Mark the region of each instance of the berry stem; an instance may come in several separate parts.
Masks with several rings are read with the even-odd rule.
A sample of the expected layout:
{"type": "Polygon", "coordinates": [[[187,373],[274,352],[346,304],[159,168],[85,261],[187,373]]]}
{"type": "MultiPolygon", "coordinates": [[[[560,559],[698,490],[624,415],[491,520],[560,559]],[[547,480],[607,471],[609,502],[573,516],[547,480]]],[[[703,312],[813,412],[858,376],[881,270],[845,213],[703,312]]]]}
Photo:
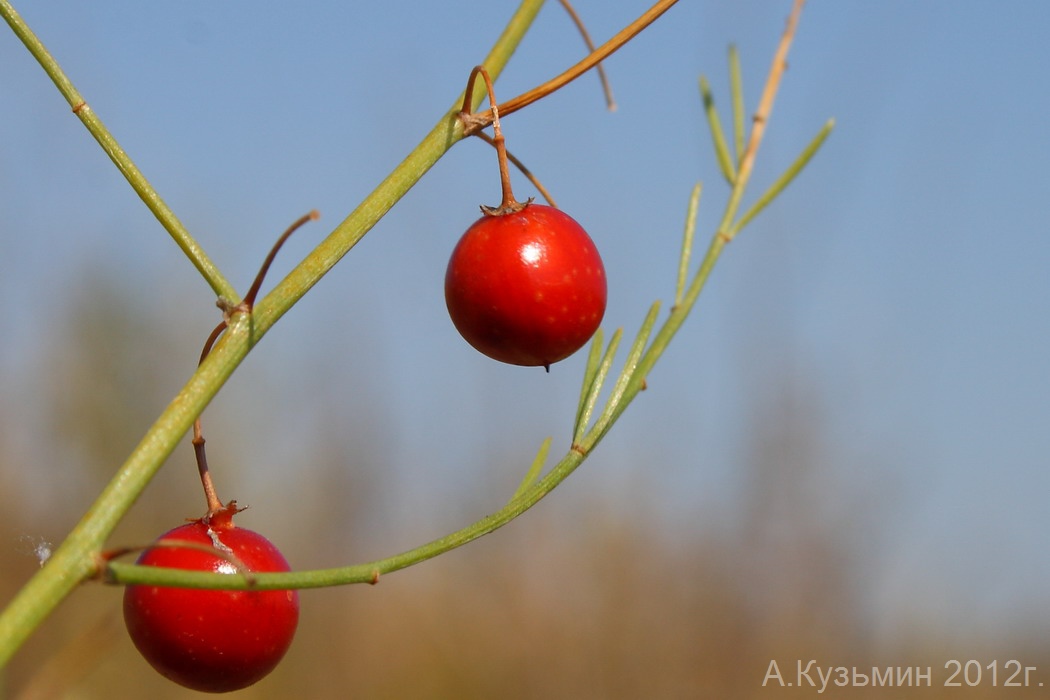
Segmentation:
{"type": "MultiPolygon", "coordinates": [[[[208,467],[201,419],[199,414],[193,423],[193,437],[191,441],[194,448],[195,459],[207,504],[207,510],[208,516],[223,509],[223,504],[217,493],[208,467]]],[[[224,318],[211,333],[205,343],[199,360],[198,367],[204,362],[217,339],[227,327],[227,322],[224,318]]],[[[264,270],[272,260],[271,256],[264,265],[264,270]]],[[[247,298],[239,308],[248,304],[247,298]]],[[[257,278],[257,282],[262,281],[257,278]]]]}
{"type": "MultiPolygon", "coordinates": [[[[551,207],[558,208],[558,207],[551,194],[537,177],[528,169],[526,165],[511,152],[508,149],[506,152],[507,158],[536,188],[544,199],[551,207]]],[[[492,137],[482,131],[478,131],[472,134],[494,147],[496,145],[492,137]]]]}
{"type": "Polygon", "coordinates": [[[207,504],[208,515],[223,509],[223,504],[217,493],[208,467],[205,448],[205,439],[202,432],[200,417],[194,422],[192,442],[199,473],[207,504]]]}
{"type": "Polygon", "coordinates": [[[468,80],[461,117],[466,118],[470,116],[470,98],[473,93],[475,83],[478,75],[482,77],[485,83],[492,113],[493,136],[491,142],[496,148],[501,182],[502,198],[500,205],[494,208],[482,205],[481,210],[488,215],[500,215],[520,210],[525,206],[515,200],[510,179],[507,150],[499,118],[499,110],[495,96],[494,85],[488,72],[483,65],[477,65],[472,70],[468,80]]]}

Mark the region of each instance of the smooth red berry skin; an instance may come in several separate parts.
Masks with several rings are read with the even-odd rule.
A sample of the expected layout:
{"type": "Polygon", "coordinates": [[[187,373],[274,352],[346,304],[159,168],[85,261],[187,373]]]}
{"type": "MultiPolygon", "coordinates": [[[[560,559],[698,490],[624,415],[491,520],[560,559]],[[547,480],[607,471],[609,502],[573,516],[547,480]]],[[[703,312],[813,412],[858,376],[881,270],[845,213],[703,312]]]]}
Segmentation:
{"type": "MultiPolygon", "coordinates": [[[[158,672],[178,684],[198,691],[218,693],[242,689],[262,679],[279,663],[290,645],[298,623],[299,604],[297,591],[221,591],[135,585],[126,587],[123,607],[126,626],[137,649],[158,672]]],[[[288,563],[275,546],[257,532],[233,526],[228,514],[220,514],[209,527],[203,520],[185,524],[162,535],[158,541],[169,542],[185,541],[207,546],[227,546],[249,572],[289,572],[288,563]]],[[[229,561],[202,550],[166,546],[149,548],[139,559],[138,564],[221,573],[236,573],[236,567],[229,561]]]]}
{"type": "Polygon", "coordinates": [[[607,285],[604,266],[595,245],[583,228],[563,211],[544,205],[530,204],[517,212],[482,216],[463,235],[450,257],[445,280],[446,305],[455,327],[471,346],[489,357],[513,365],[546,367],[573,354],[591,338],[603,319],[607,298],[607,285]]]}

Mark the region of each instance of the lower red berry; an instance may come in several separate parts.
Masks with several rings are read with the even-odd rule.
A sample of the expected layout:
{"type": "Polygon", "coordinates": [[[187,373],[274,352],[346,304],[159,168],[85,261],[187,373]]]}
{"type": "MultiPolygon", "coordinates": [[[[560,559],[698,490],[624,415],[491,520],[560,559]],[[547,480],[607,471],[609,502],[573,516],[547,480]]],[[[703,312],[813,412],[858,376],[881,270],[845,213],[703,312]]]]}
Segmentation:
{"type": "MultiPolygon", "coordinates": [[[[123,609],[125,622],[132,641],[147,661],[162,675],[183,686],[203,692],[228,692],[252,685],[273,670],[289,648],[297,626],[299,614],[298,594],[293,590],[259,591],[231,591],[175,588],[133,584],[125,589],[123,609]]],[[[156,544],[139,557],[137,564],[221,573],[289,571],[289,565],[276,547],[260,534],[232,525],[233,508],[176,528],[161,536],[156,544]],[[206,550],[213,547],[230,555],[227,559],[206,550]],[[179,542],[192,543],[196,548],[179,547],[179,542]]]]}

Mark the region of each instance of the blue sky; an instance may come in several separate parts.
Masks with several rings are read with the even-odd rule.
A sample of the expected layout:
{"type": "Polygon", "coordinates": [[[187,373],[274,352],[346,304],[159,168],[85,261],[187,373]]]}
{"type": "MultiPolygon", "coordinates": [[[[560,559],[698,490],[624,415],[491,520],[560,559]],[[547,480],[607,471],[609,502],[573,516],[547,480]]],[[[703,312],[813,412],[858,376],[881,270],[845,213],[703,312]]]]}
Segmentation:
{"type": "MultiPolygon", "coordinates": [[[[838,121],[833,137],[793,187],[729,247],[696,311],[624,421],[559,499],[608,489],[613,499],[643,487],[661,506],[669,530],[731,524],[743,485],[738,469],[756,411],[783,385],[807,387],[834,467],[818,500],[840,523],[857,503],[871,504],[860,545],[872,610],[911,608],[976,629],[1047,624],[1050,374],[1050,242],[1046,222],[1050,141],[1045,131],[1048,4],[846,3],[814,0],[807,6],[756,174],[756,183],[769,183],[830,116],[838,121]]],[[[20,3],[20,10],[143,171],[234,284],[245,288],[274,237],[301,213],[317,207],[323,219],[296,235],[272,273],[284,273],[402,158],[450,104],[509,16],[511,4],[453,2],[445,3],[310,3],[292,13],[245,3],[20,3]]],[[[252,405],[262,383],[278,401],[310,401],[303,386],[338,385],[349,416],[369,412],[355,398],[383,395],[373,417],[393,439],[379,463],[396,477],[397,501],[427,519],[433,494],[514,487],[516,473],[476,478],[496,453],[517,455],[524,466],[544,435],[565,441],[577,395],[580,357],[556,366],[550,375],[496,365],[467,348],[449,323],[440,291],[447,254],[483,204],[499,201],[494,154],[480,142],[460,143],[266,339],[218,401],[252,405]]],[[[607,113],[594,75],[505,120],[508,142],[592,235],[605,256],[611,288],[605,327],[635,328],[652,300],[670,298],[686,198],[695,180],[706,184],[698,234],[704,246],[726,198],[700,108],[696,77],[704,72],[727,108],[725,48],[732,41],[740,48],[749,107],[753,109],[789,4],[753,0],[727,3],[684,2],[606,63],[620,110],[607,113]]],[[[6,107],[0,153],[0,322],[0,376],[13,387],[41,349],[85,265],[111,258],[138,294],[163,296],[157,310],[186,328],[187,348],[196,347],[216,319],[210,291],[114,170],[13,36],[0,34],[0,94],[6,107]]],[[[552,2],[543,12],[496,88],[504,100],[559,72],[582,56],[581,42],[561,9],[552,2]]],[[[576,3],[599,42],[642,12],[645,2],[576,3]]],[[[253,435],[259,455],[292,449],[253,435]]],[[[31,436],[41,434],[28,417],[15,416],[13,426],[31,436]]]]}

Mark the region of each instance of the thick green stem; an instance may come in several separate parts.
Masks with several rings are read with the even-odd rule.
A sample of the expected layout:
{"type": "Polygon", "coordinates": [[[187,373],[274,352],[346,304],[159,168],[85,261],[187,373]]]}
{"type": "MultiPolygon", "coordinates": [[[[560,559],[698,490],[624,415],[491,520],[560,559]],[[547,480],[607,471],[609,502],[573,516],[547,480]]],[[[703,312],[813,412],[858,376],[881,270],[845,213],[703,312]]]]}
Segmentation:
{"type": "MultiPolygon", "coordinates": [[[[0,665],[1,669],[36,627],[81,582],[98,573],[97,555],[108,535],[125,514],[195,420],[259,339],[301,297],[428,171],[431,166],[463,136],[459,121],[454,117],[462,103],[459,99],[428,135],[379,187],[267,296],[256,305],[253,315],[239,314],[196,372],[152,427],[104,491],[47,563],[23,588],[0,616],[0,665]]],[[[494,77],[503,69],[542,5],[544,0],[524,0],[484,62],[494,77]]],[[[0,0],[0,8],[8,18],[16,16],[5,0],[0,0]]]]}

